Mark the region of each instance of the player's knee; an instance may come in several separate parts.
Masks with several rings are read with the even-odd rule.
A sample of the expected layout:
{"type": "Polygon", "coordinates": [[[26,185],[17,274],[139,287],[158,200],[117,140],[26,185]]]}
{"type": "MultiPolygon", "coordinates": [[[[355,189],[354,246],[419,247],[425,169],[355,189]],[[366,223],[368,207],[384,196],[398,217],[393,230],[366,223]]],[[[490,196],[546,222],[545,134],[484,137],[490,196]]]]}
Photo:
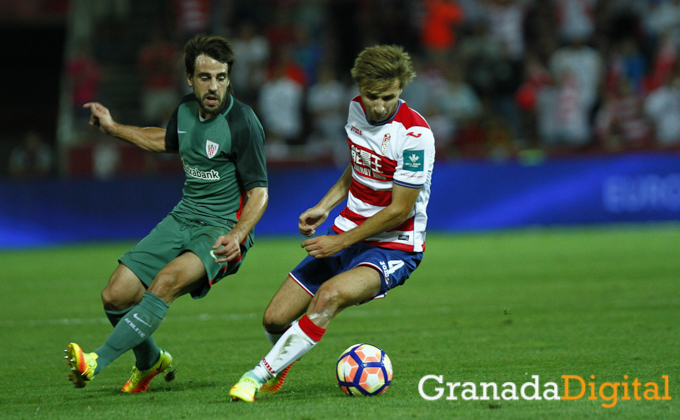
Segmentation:
{"type": "Polygon", "coordinates": [[[174,272],[161,270],[156,277],[150,286],[148,292],[152,293],[164,300],[165,302],[173,301],[182,294],[182,285],[178,275],[174,272]]]}
{"type": "Polygon", "coordinates": [[[116,300],[114,294],[110,291],[108,287],[107,287],[103,289],[101,293],[101,297],[102,303],[105,309],[110,310],[116,310],[112,307],[115,306],[115,305],[116,300]]]}
{"type": "Polygon", "coordinates": [[[340,290],[334,287],[322,287],[316,292],[316,303],[314,306],[315,312],[335,311],[344,304],[344,300],[343,295],[340,290]]]}
{"type": "Polygon", "coordinates": [[[115,311],[121,311],[126,309],[135,304],[134,300],[131,297],[121,293],[114,287],[107,286],[107,287],[103,289],[101,293],[101,297],[103,305],[106,310],[115,311]]]}
{"type": "Polygon", "coordinates": [[[263,326],[266,331],[275,332],[282,331],[290,325],[290,321],[284,318],[283,314],[279,311],[273,309],[267,308],[264,314],[263,319],[263,326]]]}
{"type": "Polygon", "coordinates": [[[101,295],[102,302],[106,310],[115,311],[121,311],[129,308],[139,303],[145,293],[146,289],[142,282],[126,267],[121,264],[112,274],[106,287],[102,290],[101,295]]]}

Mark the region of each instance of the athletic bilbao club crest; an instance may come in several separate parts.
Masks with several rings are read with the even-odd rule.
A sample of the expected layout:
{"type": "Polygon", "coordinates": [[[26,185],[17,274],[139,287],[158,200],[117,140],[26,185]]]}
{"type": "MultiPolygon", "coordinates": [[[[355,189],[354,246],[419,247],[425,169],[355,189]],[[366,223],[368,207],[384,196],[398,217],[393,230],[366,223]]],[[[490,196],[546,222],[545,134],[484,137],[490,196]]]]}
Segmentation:
{"type": "Polygon", "coordinates": [[[212,158],[216,155],[219,148],[219,144],[216,143],[209,140],[207,140],[206,143],[206,150],[208,158],[212,158]]]}
{"type": "Polygon", "coordinates": [[[383,154],[385,154],[387,150],[391,137],[389,133],[388,133],[384,136],[381,149],[383,154]]]}

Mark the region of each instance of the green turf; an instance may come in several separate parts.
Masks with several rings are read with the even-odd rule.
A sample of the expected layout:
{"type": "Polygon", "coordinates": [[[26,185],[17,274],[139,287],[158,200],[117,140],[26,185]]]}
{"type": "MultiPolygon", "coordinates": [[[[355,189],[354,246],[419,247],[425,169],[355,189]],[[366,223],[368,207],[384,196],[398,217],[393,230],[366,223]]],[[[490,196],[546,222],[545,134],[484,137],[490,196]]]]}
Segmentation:
{"type": "MultiPolygon", "coordinates": [[[[238,275],[219,284],[205,299],[197,301],[184,297],[173,304],[155,336],[158,343],[173,354],[178,377],[171,383],[157,377],[146,394],[126,395],[117,392],[127,378],[134,359],[129,352],[111,365],[84,389],[75,389],[68,381],[63,349],[72,340],[89,349],[99,346],[111,329],[100,307],[99,293],[116,264],[116,259],[130,244],[89,245],[0,253],[0,334],[2,345],[0,393],[0,418],[106,418],[125,419],[202,418],[307,419],[334,418],[565,418],[677,418],[680,414],[680,353],[680,227],[672,224],[635,227],[531,230],[473,235],[429,235],[423,263],[406,285],[388,294],[388,298],[345,311],[334,321],[321,343],[294,367],[281,393],[250,404],[227,402],[228,389],[269,350],[261,326],[262,311],[288,271],[303,257],[299,239],[259,239],[238,275]],[[418,381],[427,374],[443,375],[445,382],[489,382],[522,384],[539,374],[541,383],[556,382],[562,395],[565,384],[560,375],[578,375],[588,381],[595,374],[596,396],[601,383],[630,381],[637,377],[642,383],[657,382],[663,390],[662,375],[669,375],[671,400],[619,400],[612,409],[600,406],[608,401],[582,399],[574,401],[501,401],[462,400],[460,386],[456,391],[457,400],[447,400],[425,401],[418,393],[418,381]],[[392,388],[376,398],[347,398],[337,387],[334,375],[335,360],[349,345],[365,341],[382,347],[392,359],[395,375],[392,388]]],[[[425,391],[434,395],[434,382],[428,382],[425,391]]]]}

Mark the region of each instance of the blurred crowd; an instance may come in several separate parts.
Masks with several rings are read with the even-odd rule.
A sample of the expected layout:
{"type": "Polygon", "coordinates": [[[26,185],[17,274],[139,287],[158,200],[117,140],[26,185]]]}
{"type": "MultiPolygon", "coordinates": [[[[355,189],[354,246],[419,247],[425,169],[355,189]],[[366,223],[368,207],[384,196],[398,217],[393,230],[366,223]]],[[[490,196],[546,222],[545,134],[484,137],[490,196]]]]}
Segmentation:
{"type": "Polygon", "coordinates": [[[62,18],[67,14],[69,6],[69,0],[23,0],[19,1],[13,0],[0,0],[0,19],[15,21],[43,21],[56,20],[62,18]]]}
{"type": "MultiPolygon", "coordinates": [[[[344,126],[349,100],[358,93],[349,76],[354,57],[363,47],[380,43],[401,44],[412,55],[418,76],[403,92],[402,99],[426,117],[435,134],[438,159],[541,159],[546,156],[581,155],[589,153],[615,153],[644,150],[679,150],[680,138],[680,0],[252,0],[165,0],[165,12],[146,28],[145,41],[136,46],[136,69],[139,79],[139,114],[143,125],[164,125],[182,95],[189,92],[183,72],[182,45],[193,34],[205,32],[226,36],[232,41],[237,60],[231,76],[236,97],[252,106],[263,123],[267,137],[267,152],[270,162],[314,162],[346,164],[344,126]]],[[[81,104],[93,100],[107,101],[98,91],[103,69],[100,35],[99,55],[93,52],[93,37],[79,39],[65,65],[76,119],[86,125],[87,115],[81,104]]],[[[129,21],[130,1],[110,0],[111,7],[101,21],[110,28],[112,20],[122,26],[129,21]]]]}

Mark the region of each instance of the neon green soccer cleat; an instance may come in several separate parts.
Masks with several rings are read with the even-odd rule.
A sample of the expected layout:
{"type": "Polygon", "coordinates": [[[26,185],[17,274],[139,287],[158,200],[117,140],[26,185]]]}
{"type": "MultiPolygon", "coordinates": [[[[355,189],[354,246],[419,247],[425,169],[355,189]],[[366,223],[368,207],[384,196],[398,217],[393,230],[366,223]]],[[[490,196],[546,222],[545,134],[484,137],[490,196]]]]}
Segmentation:
{"type": "Polygon", "coordinates": [[[149,369],[141,371],[135,366],[133,368],[131,377],[121,389],[122,392],[131,393],[141,393],[146,391],[152,379],[159,374],[164,372],[172,366],[173,358],[169,352],[162,350],[160,352],[160,357],[157,363],[149,369]]]}
{"type": "Polygon", "coordinates": [[[247,402],[252,402],[255,400],[255,396],[262,385],[256,381],[253,377],[248,375],[253,371],[249,371],[249,372],[243,375],[237,384],[232,387],[229,392],[229,396],[231,401],[237,401],[239,400],[247,402]]]}
{"type": "Polygon", "coordinates": [[[276,376],[272,378],[260,388],[259,392],[263,394],[274,394],[280,390],[290,369],[296,362],[293,362],[276,376]]]}
{"type": "Polygon", "coordinates": [[[99,357],[94,353],[84,353],[80,347],[75,343],[70,343],[65,350],[67,362],[71,369],[71,373],[69,375],[76,388],[84,388],[93,378],[97,364],[96,359],[99,357]]]}

